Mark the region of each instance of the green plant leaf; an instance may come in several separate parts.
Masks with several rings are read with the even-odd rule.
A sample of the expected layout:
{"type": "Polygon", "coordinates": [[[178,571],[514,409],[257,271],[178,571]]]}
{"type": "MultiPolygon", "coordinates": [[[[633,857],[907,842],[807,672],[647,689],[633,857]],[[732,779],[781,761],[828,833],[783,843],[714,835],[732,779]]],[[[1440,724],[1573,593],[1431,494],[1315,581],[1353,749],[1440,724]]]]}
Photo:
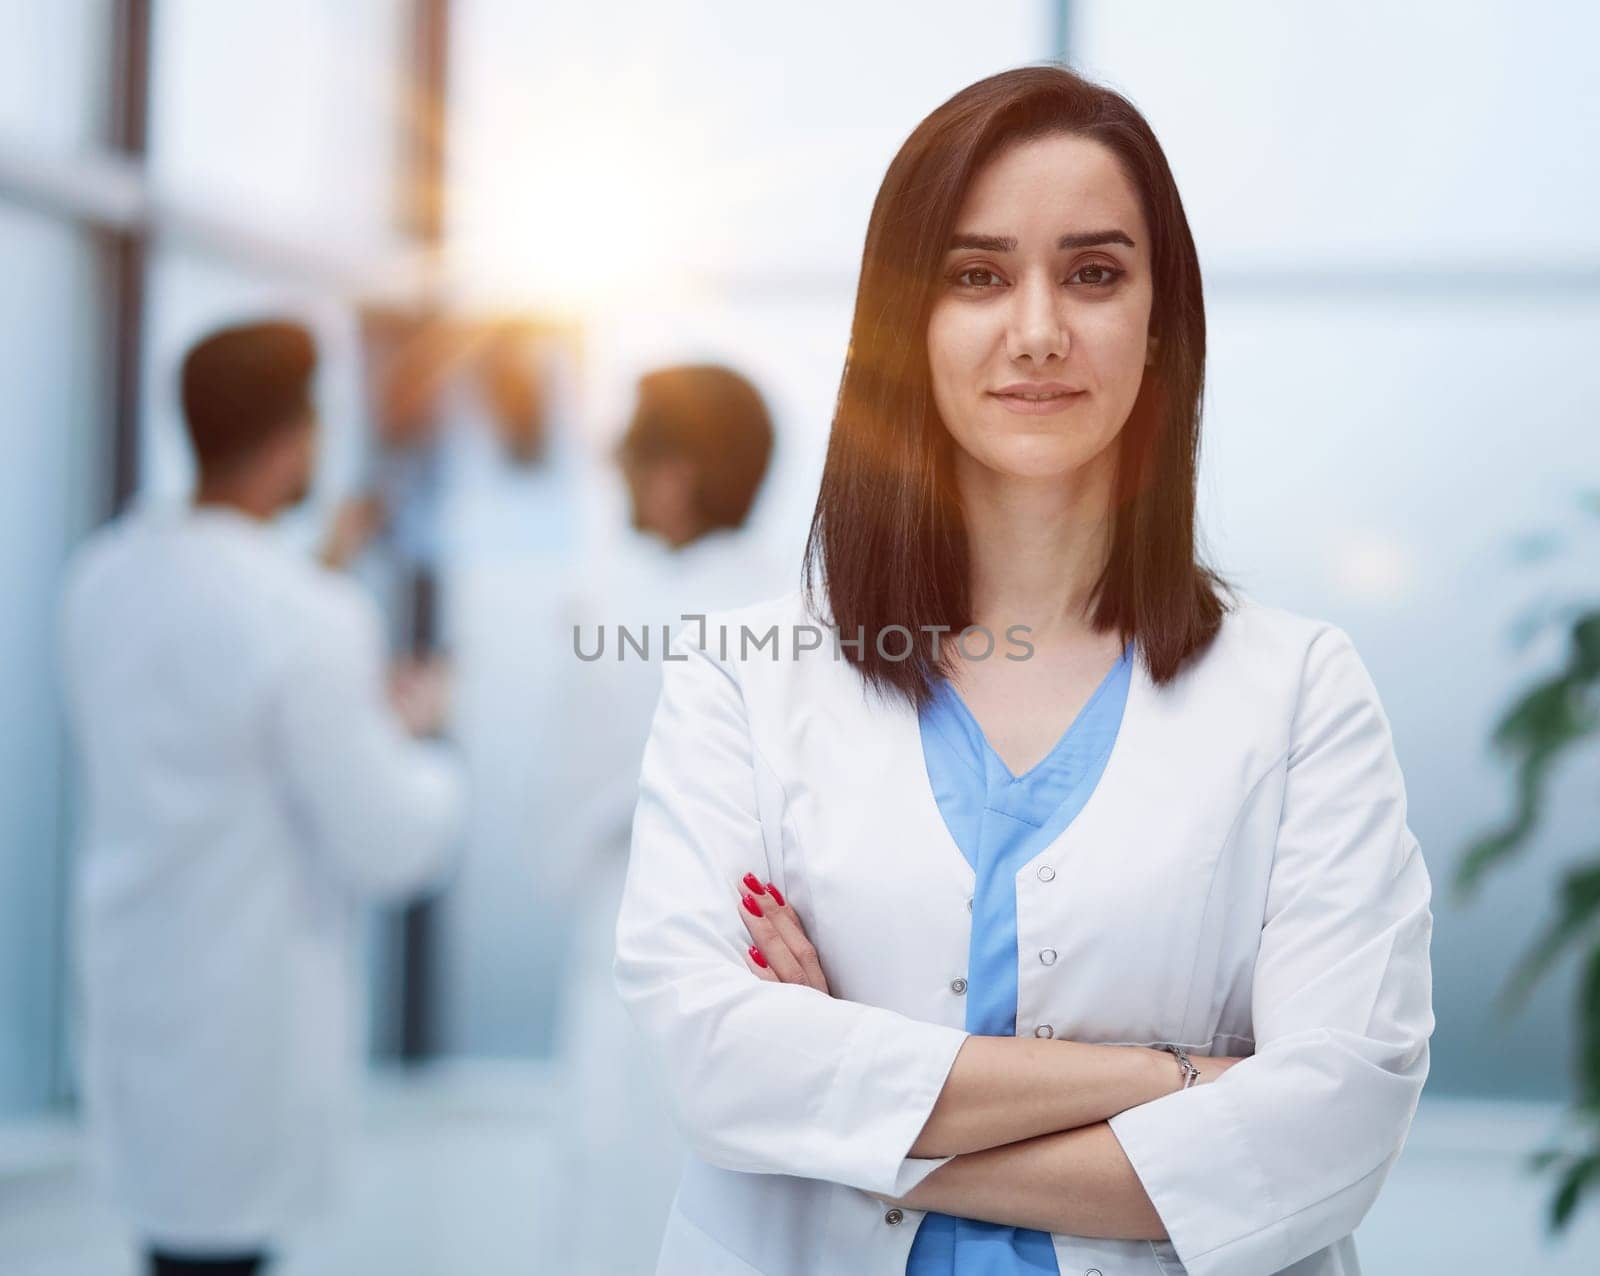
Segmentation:
{"type": "Polygon", "coordinates": [[[1497,832],[1482,836],[1469,844],[1457,866],[1453,889],[1453,900],[1458,906],[1468,901],[1480,877],[1491,865],[1511,852],[1523,839],[1531,827],[1531,820],[1519,819],[1497,832]]]}
{"type": "Polygon", "coordinates": [[[1465,901],[1487,868],[1517,848],[1537,824],[1547,775],[1564,751],[1596,730],[1597,716],[1587,679],[1580,671],[1591,641],[1598,641],[1586,627],[1579,637],[1581,620],[1575,627],[1568,669],[1533,685],[1502,715],[1492,734],[1493,747],[1515,760],[1513,816],[1504,826],[1471,842],[1457,866],[1454,893],[1458,903],[1465,901]]]}
{"type": "MultiPolygon", "coordinates": [[[[1600,918],[1600,859],[1594,863],[1565,873],[1560,887],[1556,916],[1547,924],[1527,953],[1518,963],[1498,997],[1501,1011],[1505,1012],[1522,1002],[1549,966],[1571,942],[1580,937],[1600,918]]],[[[1593,972],[1596,982],[1593,995],[1600,999],[1600,965],[1593,972]]],[[[1600,1017],[1600,1004],[1591,1004],[1591,1011],[1600,1017]]],[[[1596,957],[1600,960],[1600,949],[1596,949],[1596,957]]]]}
{"type": "Polygon", "coordinates": [[[1544,630],[1557,623],[1566,623],[1577,609],[1569,602],[1563,602],[1547,593],[1526,606],[1514,616],[1509,627],[1510,642],[1514,650],[1522,651],[1544,630]]]}
{"type": "Polygon", "coordinates": [[[1600,1153],[1585,1156],[1574,1161],[1563,1175],[1551,1204],[1550,1232],[1558,1232],[1564,1229],[1581,1198],[1588,1183],[1600,1174],[1600,1153]]]}
{"type": "Polygon", "coordinates": [[[1600,1108],[1600,943],[1589,952],[1578,1000],[1578,1087],[1582,1107],[1591,1113],[1600,1108]]]}
{"type": "Polygon", "coordinates": [[[1539,1171],[1546,1169],[1555,1164],[1569,1159],[1570,1154],[1559,1148],[1544,1148],[1530,1155],[1527,1162],[1527,1166],[1530,1170],[1539,1171]]]}
{"type": "Polygon", "coordinates": [[[1547,752],[1580,737],[1593,726],[1594,716],[1581,692],[1579,681],[1567,670],[1537,684],[1512,705],[1496,725],[1491,739],[1498,749],[1510,753],[1547,752]]]}
{"type": "Polygon", "coordinates": [[[1570,668],[1571,674],[1585,683],[1592,683],[1600,674],[1600,612],[1590,610],[1578,616],[1573,625],[1572,637],[1573,641],[1570,668]]]}

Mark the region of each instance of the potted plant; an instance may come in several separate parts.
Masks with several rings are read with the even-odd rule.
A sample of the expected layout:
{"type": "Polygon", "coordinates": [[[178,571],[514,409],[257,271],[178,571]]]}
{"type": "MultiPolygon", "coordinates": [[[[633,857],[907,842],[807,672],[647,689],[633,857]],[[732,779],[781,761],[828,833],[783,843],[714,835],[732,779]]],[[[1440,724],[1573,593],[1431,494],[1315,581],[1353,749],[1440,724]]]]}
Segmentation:
{"type": "MultiPolygon", "coordinates": [[[[1491,745],[1508,762],[1514,777],[1514,808],[1506,823],[1470,842],[1457,868],[1454,885],[1457,902],[1468,900],[1487,870],[1525,845],[1542,814],[1547,781],[1557,763],[1576,745],[1600,733],[1600,603],[1567,603],[1543,609],[1523,619],[1514,638],[1521,644],[1558,623],[1564,632],[1564,654],[1559,664],[1538,677],[1513,700],[1495,725],[1491,745]]],[[[1531,1156],[1530,1169],[1555,1173],[1557,1183],[1550,1203],[1549,1226],[1553,1233],[1564,1229],[1587,1187],[1600,1186],[1600,845],[1563,875],[1553,913],[1530,948],[1519,960],[1495,999],[1501,1014],[1517,1008],[1557,957],[1575,947],[1584,950],[1577,1004],[1578,1049],[1572,1146],[1547,1146],[1531,1156]]],[[[1586,494],[1581,502],[1590,512],[1600,516],[1600,492],[1586,494]]],[[[1530,543],[1523,556],[1546,552],[1555,542],[1546,538],[1530,543]]]]}

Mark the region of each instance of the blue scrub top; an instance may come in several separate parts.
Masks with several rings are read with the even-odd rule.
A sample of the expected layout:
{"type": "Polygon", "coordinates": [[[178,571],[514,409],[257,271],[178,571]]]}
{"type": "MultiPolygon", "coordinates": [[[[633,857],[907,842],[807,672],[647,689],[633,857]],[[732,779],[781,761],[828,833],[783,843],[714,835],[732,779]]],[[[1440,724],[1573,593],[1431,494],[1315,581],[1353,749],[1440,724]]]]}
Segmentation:
{"type": "MultiPolygon", "coordinates": [[[[1121,723],[1131,674],[1134,645],[1131,641],[1050,753],[1021,777],[1013,775],[988,742],[971,712],[948,679],[939,681],[934,698],[919,717],[927,773],[943,819],[976,875],[967,979],[965,1027],[972,1034],[1013,1037],[1016,1032],[1018,961],[1015,877],[1018,870],[1060,835],[1083,807],[1101,776],[1121,723]]],[[[908,1258],[907,1276],[1016,1276],[1021,1273],[1059,1273],[1049,1233],[931,1212],[923,1217],[908,1258]]]]}

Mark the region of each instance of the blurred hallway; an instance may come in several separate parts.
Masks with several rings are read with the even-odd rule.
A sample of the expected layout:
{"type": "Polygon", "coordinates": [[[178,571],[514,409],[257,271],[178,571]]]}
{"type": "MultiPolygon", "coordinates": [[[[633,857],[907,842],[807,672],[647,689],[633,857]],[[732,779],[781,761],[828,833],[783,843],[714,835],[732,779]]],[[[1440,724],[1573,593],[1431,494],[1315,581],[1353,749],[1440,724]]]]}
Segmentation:
{"type": "Polygon", "coordinates": [[[428,451],[394,486],[419,494],[412,524],[350,567],[384,608],[395,653],[412,645],[423,592],[456,672],[453,729],[476,794],[462,867],[414,935],[397,909],[373,912],[365,952],[372,1080],[347,1212],[292,1250],[274,1276],[565,1271],[572,1224],[615,1227],[650,1270],[660,1221],[621,1194],[562,1205],[574,1158],[560,1140],[589,1101],[556,1051],[568,995],[602,996],[610,915],[574,888],[584,751],[614,756],[597,682],[620,669],[573,660],[566,604],[586,587],[652,569],[613,452],[644,370],[711,359],[745,370],[770,398],[777,443],[749,533],[777,561],[769,595],[792,585],[827,445],[869,212],[886,163],[915,121],[963,84],[1002,68],[1058,57],[1124,91],[1152,121],[1181,186],[1204,270],[1208,352],[1199,488],[1201,539],[1214,560],[1265,602],[1338,622],[1360,646],[1390,716],[1414,826],[1435,885],[1433,1067],[1407,1151],[1358,1236],[1367,1273],[1589,1272],[1600,1252],[1600,1203],[1591,1189],[1564,1244],[1546,1250],[1540,1233],[1555,1177],[1524,1174],[1519,1161],[1565,1123],[1580,1044],[1577,953],[1563,954],[1514,1019],[1497,1015],[1490,998],[1557,906],[1562,880],[1593,847],[1593,753],[1556,776],[1535,834],[1473,899],[1448,890],[1466,845],[1509,811],[1514,785],[1488,742],[1504,706],[1564,657],[1566,633],[1528,618],[1597,592],[1600,468],[1600,98],[1590,86],[1600,9],[1565,1],[1275,6],[1260,0],[927,0],[917,6],[620,0],[587,6],[493,0],[0,0],[0,382],[7,394],[0,496],[0,1150],[0,1276],[135,1276],[132,1242],[114,1213],[85,1195],[68,898],[85,810],[60,701],[55,596],[66,557],[117,511],[185,502],[194,475],[174,374],[184,348],[219,323],[281,311],[316,332],[324,439],[310,496],[273,525],[283,544],[308,558],[346,500],[393,476],[368,327],[385,309],[471,336],[525,336],[524,435],[508,441],[485,378],[433,405],[428,451]],[[430,588],[411,597],[395,546],[420,525],[436,556],[430,588]]]}

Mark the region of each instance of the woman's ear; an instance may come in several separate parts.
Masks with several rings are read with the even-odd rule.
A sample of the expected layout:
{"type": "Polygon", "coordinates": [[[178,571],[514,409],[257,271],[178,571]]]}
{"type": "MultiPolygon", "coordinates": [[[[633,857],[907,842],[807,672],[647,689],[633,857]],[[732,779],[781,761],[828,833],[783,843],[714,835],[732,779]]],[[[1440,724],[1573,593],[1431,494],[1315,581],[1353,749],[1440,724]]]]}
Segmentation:
{"type": "Polygon", "coordinates": [[[1159,337],[1152,333],[1148,336],[1147,349],[1146,366],[1150,366],[1154,363],[1156,350],[1159,342],[1159,337]]]}

